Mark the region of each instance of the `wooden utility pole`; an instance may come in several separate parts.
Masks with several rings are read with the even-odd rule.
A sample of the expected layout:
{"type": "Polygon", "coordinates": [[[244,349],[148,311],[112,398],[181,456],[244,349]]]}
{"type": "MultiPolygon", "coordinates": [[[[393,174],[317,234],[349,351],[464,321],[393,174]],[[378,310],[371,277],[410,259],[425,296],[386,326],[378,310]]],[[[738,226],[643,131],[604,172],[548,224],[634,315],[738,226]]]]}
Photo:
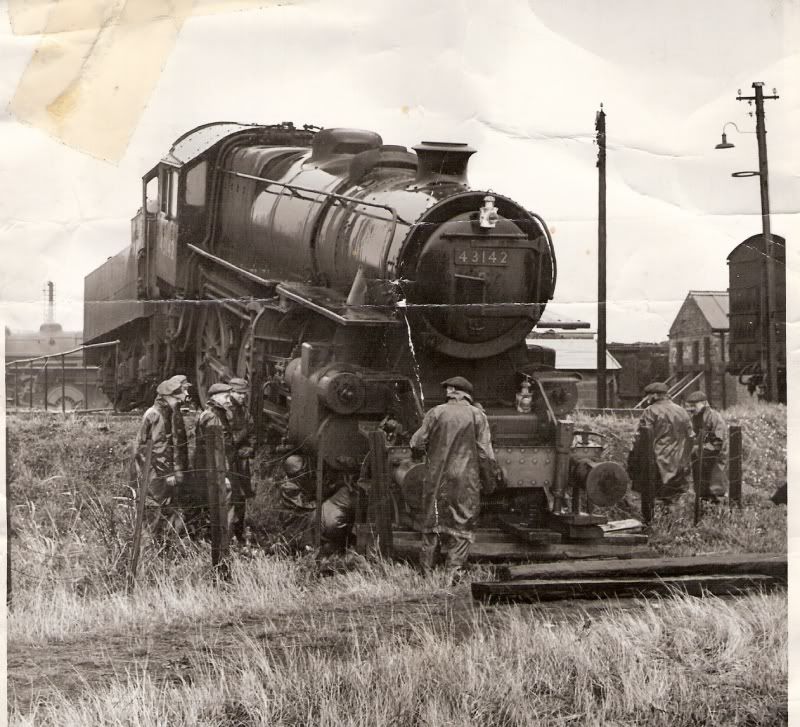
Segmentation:
{"type": "Polygon", "coordinates": [[[597,164],[599,180],[598,195],[598,317],[597,340],[597,408],[607,408],[606,343],[606,140],[605,113],[601,104],[600,109],[597,113],[595,126],[597,134],[598,155],[597,164]]]}
{"type": "Polygon", "coordinates": [[[763,341],[762,366],[766,374],[766,400],[774,402],[780,399],[778,388],[776,330],[778,323],[775,319],[776,309],[775,268],[775,254],[771,231],[768,178],[768,169],[764,107],[764,99],[777,100],[779,95],[765,96],[763,90],[764,82],[753,82],[754,96],[737,95],[737,100],[745,100],[751,103],[755,101],[756,130],[758,149],[762,226],[762,235],[765,247],[764,266],[764,278],[766,290],[765,298],[766,308],[763,315],[763,341]]]}

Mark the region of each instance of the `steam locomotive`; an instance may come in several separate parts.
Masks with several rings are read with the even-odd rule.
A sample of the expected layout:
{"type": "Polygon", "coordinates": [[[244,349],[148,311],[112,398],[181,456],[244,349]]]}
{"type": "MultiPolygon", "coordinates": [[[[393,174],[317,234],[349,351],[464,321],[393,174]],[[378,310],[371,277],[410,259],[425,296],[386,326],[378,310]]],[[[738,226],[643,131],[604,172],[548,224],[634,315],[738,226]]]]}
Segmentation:
{"type": "Polygon", "coordinates": [[[557,259],[545,221],[513,200],[490,191],[472,191],[467,182],[468,160],[476,151],[462,143],[424,142],[412,148],[385,144],[376,132],[352,129],[211,123],[181,135],[161,161],[143,177],[141,208],[132,221],[131,245],[85,277],[85,342],[120,341],[118,348],[91,348],[108,392],[114,391],[117,408],[128,409],[150,403],[156,383],[176,371],[189,373],[202,400],[212,382],[240,375],[251,383],[251,403],[261,443],[279,452],[302,450],[315,463],[318,483],[348,482],[363,473],[368,454],[381,491],[390,493],[393,528],[412,526],[425,465],[413,462],[407,442],[427,408],[443,401],[442,379],[458,374],[470,379],[489,419],[494,446],[508,486],[484,502],[481,526],[523,538],[536,551],[563,537],[590,537],[604,518],[583,512],[588,502],[608,504],[624,496],[629,481],[621,467],[600,459],[601,446],[586,433],[573,443],[572,425],[564,420],[576,402],[576,378],[554,372],[554,350],[526,345],[525,339],[555,292],[557,259]]]}

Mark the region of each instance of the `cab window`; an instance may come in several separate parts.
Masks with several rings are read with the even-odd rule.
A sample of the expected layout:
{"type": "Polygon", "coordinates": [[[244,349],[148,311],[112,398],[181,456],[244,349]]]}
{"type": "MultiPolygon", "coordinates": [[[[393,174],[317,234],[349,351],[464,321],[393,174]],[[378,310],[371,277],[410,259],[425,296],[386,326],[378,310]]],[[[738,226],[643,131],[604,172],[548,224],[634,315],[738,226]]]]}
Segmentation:
{"type": "Polygon", "coordinates": [[[187,171],[186,178],[186,184],[184,196],[184,202],[188,205],[194,207],[201,207],[205,205],[207,168],[207,163],[205,160],[196,164],[187,171]]]}
{"type": "Polygon", "coordinates": [[[170,174],[169,201],[169,206],[168,215],[171,219],[175,219],[177,217],[178,207],[178,195],[179,173],[177,170],[172,170],[170,174]]]}

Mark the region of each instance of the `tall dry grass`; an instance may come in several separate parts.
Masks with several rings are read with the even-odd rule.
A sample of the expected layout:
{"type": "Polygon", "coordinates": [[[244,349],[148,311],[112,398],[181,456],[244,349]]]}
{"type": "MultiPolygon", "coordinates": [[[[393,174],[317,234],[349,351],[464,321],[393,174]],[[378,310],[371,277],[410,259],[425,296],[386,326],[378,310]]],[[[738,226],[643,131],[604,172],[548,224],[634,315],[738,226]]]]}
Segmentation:
{"type": "MultiPolygon", "coordinates": [[[[164,680],[141,670],[119,675],[104,688],[87,691],[78,699],[54,697],[27,712],[12,711],[11,724],[69,727],[100,725],[237,725],[399,725],[618,725],[686,726],[691,725],[777,725],[786,723],[787,617],[785,598],[757,595],[734,601],[682,597],[652,602],[639,611],[608,611],[574,622],[553,621],[546,612],[514,607],[490,620],[486,611],[475,611],[467,635],[454,619],[419,619],[411,628],[393,629],[390,623],[373,630],[350,631],[340,624],[347,637],[337,648],[275,650],[267,639],[243,635],[237,648],[210,656],[196,653],[164,680]]],[[[265,633],[277,628],[265,619],[265,633]]]]}

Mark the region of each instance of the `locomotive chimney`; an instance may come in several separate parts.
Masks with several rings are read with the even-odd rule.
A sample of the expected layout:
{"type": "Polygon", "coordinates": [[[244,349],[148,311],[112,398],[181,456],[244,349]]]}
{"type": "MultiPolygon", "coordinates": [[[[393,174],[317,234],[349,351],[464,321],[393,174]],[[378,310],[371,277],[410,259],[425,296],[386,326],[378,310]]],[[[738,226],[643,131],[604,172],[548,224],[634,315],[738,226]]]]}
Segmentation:
{"type": "Polygon", "coordinates": [[[424,141],[419,145],[413,147],[418,157],[418,167],[415,182],[416,186],[423,187],[435,184],[448,183],[467,186],[467,169],[469,157],[477,151],[464,143],[440,142],[432,142],[424,141]]]}

